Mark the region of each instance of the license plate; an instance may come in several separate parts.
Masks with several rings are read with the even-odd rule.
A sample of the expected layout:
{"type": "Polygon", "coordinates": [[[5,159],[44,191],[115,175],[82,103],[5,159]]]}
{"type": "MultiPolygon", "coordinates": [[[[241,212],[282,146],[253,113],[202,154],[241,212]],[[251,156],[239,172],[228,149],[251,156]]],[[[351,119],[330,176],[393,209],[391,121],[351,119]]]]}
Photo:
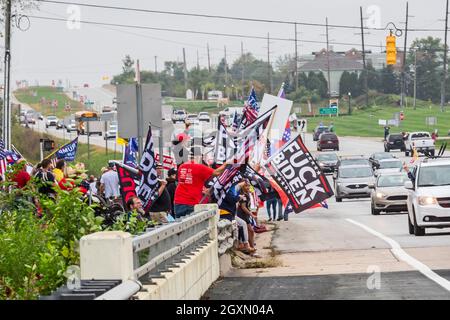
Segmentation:
{"type": "Polygon", "coordinates": [[[332,144],[332,141],[329,141],[326,143],[331,144],[332,144]]]}

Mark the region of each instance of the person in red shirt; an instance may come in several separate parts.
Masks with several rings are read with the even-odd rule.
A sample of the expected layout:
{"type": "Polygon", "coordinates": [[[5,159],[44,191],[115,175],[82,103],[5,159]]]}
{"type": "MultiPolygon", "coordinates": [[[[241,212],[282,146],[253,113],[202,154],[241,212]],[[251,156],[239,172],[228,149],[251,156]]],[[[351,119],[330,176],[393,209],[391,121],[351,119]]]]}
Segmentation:
{"type": "Polygon", "coordinates": [[[26,162],[24,159],[20,159],[17,163],[21,165],[22,167],[12,178],[12,182],[15,182],[18,188],[23,189],[31,178],[27,171],[26,170],[26,162]]]}
{"type": "Polygon", "coordinates": [[[211,177],[220,175],[224,170],[227,164],[227,162],[215,170],[205,165],[201,164],[201,151],[197,149],[194,149],[194,157],[192,157],[190,161],[184,163],[178,167],[178,185],[175,192],[174,203],[174,208],[176,219],[191,214],[194,210],[194,206],[200,203],[204,194],[203,193],[203,187],[206,181],[211,177]]]}

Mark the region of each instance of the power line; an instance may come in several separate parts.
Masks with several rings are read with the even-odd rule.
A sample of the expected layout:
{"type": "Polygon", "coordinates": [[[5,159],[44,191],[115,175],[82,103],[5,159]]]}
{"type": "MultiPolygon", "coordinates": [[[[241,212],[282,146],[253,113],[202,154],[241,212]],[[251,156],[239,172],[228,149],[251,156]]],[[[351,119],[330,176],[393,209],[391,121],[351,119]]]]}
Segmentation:
{"type": "MultiPolygon", "coordinates": [[[[117,27],[138,29],[162,31],[205,35],[216,36],[229,37],[242,38],[262,40],[267,40],[267,37],[261,36],[240,34],[222,33],[201,31],[193,30],[164,28],[154,27],[135,25],[124,24],[110,23],[94,21],[81,20],[78,22],[85,24],[108,26],[117,27]]],[[[41,16],[30,15],[27,17],[34,19],[65,22],[68,20],[60,18],[45,17],[41,16]]],[[[313,40],[297,39],[297,41],[309,43],[327,44],[323,41],[313,40]]],[[[330,44],[350,46],[358,46],[359,44],[355,43],[337,42],[330,42],[330,44]]],[[[295,42],[295,39],[287,38],[271,38],[271,40],[280,41],[295,42]]],[[[365,46],[379,48],[380,45],[368,44],[365,46]]]]}
{"type": "MultiPolygon", "coordinates": [[[[93,8],[117,10],[137,12],[159,14],[182,16],[188,16],[202,18],[218,19],[253,22],[295,25],[296,24],[305,26],[326,27],[325,24],[318,23],[300,22],[284,20],[250,18],[226,16],[221,15],[203,14],[180,12],[171,11],[153,10],[148,9],[113,6],[94,4],[90,4],[67,1],[39,0],[36,1],[47,3],[69,5],[74,5],[93,8]]],[[[334,28],[351,29],[360,30],[360,26],[342,25],[330,25],[327,27],[334,28]]],[[[445,31],[442,29],[415,28],[408,31],[423,32],[434,32],[445,31]]],[[[363,27],[363,29],[370,30],[385,31],[387,28],[363,27]]]]}

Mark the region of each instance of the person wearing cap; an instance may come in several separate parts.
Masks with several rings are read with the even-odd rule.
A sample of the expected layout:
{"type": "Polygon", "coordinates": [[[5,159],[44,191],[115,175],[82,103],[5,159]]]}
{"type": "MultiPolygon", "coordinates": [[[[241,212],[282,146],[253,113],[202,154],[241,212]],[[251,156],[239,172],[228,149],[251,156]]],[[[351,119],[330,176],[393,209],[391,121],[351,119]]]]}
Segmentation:
{"type": "Polygon", "coordinates": [[[191,154],[191,160],[182,164],[178,169],[178,185],[175,192],[174,203],[174,210],[177,218],[191,214],[194,210],[194,206],[200,203],[203,196],[203,187],[206,181],[212,176],[219,176],[225,169],[227,162],[215,170],[202,164],[202,156],[200,148],[195,148],[193,154],[191,154]]]}
{"type": "Polygon", "coordinates": [[[108,164],[108,168],[106,172],[101,176],[100,183],[100,194],[104,194],[105,199],[118,198],[120,194],[119,187],[119,180],[117,172],[114,169],[115,164],[111,162],[109,163],[108,164]]]}
{"type": "Polygon", "coordinates": [[[167,182],[166,180],[162,180],[163,176],[163,166],[158,164],[156,167],[157,174],[160,186],[158,190],[158,198],[154,202],[150,208],[149,213],[151,220],[157,223],[168,223],[167,215],[171,212],[171,204],[170,197],[169,193],[166,188],[167,182]]]}
{"type": "Polygon", "coordinates": [[[171,214],[174,218],[175,217],[174,210],[173,211],[174,206],[174,202],[175,192],[177,185],[177,170],[173,168],[170,168],[168,172],[168,176],[166,179],[167,183],[166,188],[169,194],[171,203],[171,214]]]}

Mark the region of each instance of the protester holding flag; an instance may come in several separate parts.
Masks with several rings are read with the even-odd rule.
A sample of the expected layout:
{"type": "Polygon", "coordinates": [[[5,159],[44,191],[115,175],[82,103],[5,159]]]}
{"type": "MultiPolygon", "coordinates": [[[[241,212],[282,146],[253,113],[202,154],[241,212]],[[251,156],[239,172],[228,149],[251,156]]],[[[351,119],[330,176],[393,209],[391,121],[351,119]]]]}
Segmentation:
{"type": "Polygon", "coordinates": [[[219,176],[224,171],[227,164],[226,162],[215,170],[205,165],[201,164],[202,160],[202,156],[199,150],[195,148],[193,157],[191,154],[191,161],[182,164],[178,169],[178,185],[175,192],[174,203],[174,210],[177,218],[182,217],[191,213],[194,211],[194,205],[201,203],[203,187],[206,181],[212,176],[219,176]]]}
{"type": "Polygon", "coordinates": [[[167,216],[172,210],[171,206],[171,202],[170,195],[166,187],[168,181],[162,180],[163,174],[163,166],[157,164],[156,168],[159,181],[158,196],[150,208],[149,212],[151,220],[157,223],[168,223],[168,219],[167,216]]]}
{"type": "Polygon", "coordinates": [[[168,172],[168,176],[166,179],[167,183],[166,188],[168,192],[170,197],[171,207],[171,213],[172,217],[175,217],[174,210],[174,203],[175,191],[177,187],[177,170],[173,168],[170,168],[168,172]]]}

